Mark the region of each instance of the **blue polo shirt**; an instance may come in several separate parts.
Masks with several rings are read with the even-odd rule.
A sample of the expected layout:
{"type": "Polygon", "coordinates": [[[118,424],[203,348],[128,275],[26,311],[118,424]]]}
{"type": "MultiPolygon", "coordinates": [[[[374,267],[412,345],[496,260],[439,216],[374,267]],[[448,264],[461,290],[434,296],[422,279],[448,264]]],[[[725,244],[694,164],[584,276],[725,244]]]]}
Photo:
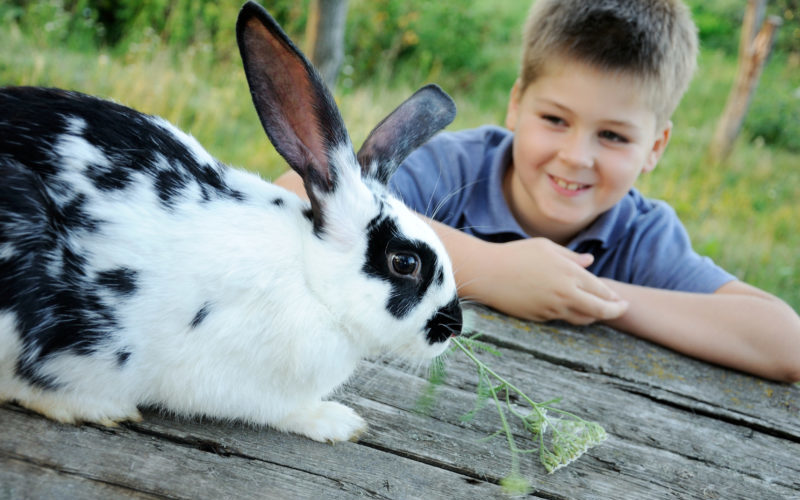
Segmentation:
{"type": "MultiPolygon", "coordinates": [[[[503,195],[502,180],[510,162],[513,134],[505,129],[493,126],[484,126],[476,129],[440,133],[408,157],[391,180],[391,188],[409,207],[429,217],[488,241],[505,242],[529,237],[514,218],[503,195]]],[[[566,247],[576,252],[593,254],[595,262],[587,269],[597,276],[648,287],[691,292],[710,293],[736,278],[718,266],[709,258],[698,255],[692,248],[688,234],[672,208],[662,201],[645,198],[635,189],[631,189],[619,202],[573,238],[566,247]]]]}

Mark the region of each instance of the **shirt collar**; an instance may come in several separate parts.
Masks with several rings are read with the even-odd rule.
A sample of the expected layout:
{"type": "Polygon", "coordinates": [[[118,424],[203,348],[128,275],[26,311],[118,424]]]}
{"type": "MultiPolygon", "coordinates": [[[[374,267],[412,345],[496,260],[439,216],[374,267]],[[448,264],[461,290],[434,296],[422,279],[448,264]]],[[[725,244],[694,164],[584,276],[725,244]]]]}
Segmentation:
{"type": "Polygon", "coordinates": [[[605,212],[599,215],[590,225],[580,232],[570,241],[567,247],[574,250],[591,242],[595,242],[605,249],[612,247],[626,233],[637,213],[635,203],[636,190],[632,189],[620,201],[605,212]]]}

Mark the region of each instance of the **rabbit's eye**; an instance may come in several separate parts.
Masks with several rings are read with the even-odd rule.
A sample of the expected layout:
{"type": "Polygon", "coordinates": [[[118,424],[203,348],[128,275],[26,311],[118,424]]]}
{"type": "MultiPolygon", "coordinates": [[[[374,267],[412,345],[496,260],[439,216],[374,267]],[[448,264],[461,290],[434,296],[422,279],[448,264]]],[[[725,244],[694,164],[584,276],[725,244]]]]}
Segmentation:
{"type": "Polygon", "coordinates": [[[389,255],[389,262],[392,270],[395,274],[403,276],[411,276],[416,275],[420,267],[420,259],[416,254],[408,252],[397,252],[389,255]]]}

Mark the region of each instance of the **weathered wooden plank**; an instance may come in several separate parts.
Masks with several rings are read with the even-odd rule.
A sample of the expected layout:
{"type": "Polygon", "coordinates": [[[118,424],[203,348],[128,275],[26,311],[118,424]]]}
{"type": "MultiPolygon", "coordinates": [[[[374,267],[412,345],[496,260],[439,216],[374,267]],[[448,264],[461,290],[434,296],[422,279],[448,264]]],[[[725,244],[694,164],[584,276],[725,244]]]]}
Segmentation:
{"type": "Polygon", "coordinates": [[[500,495],[500,487],[475,478],[406,458],[390,449],[388,453],[376,448],[355,443],[321,444],[297,435],[280,433],[267,429],[259,429],[233,424],[187,421],[176,425],[175,421],[148,414],[145,422],[129,426],[132,430],[155,434],[167,439],[195,443],[212,443],[226,453],[251,457],[274,464],[290,467],[313,474],[351,482],[366,490],[379,492],[387,498],[467,498],[472,496],[489,498],[500,495]]]}
{"type": "Polygon", "coordinates": [[[344,497],[387,498],[379,492],[366,490],[344,478],[337,480],[245,457],[226,456],[204,451],[192,446],[185,446],[153,436],[142,435],[125,429],[108,430],[85,426],[80,427],[60,425],[37,416],[2,407],[0,411],[0,455],[35,463],[39,466],[141,492],[173,498],[201,498],[229,499],[258,498],[317,498],[321,492],[336,492],[344,497]]]}
{"type": "Polygon", "coordinates": [[[0,499],[7,500],[73,499],[90,500],[107,500],[113,498],[122,498],[142,500],[151,500],[163,498],[100,482],[71,474],[67,474],[45,467],[0,455],[0,499]]]}
{"type": "MultiPolygon", "coordinates": [[[[650,470],[629,473],[629,478],[615,480],[619,489],[607,493],[615,498],[657,494],[665,484],[682,483],[679,489],[686,496],[714,484],[749,483],[751,498],[778,498],[772,490],[787,492],[800,487],[800,443],[788,441],[741,426],[694,414],[615,387],[611,378],[592,374],[578,373],[515,353],[505,352],[502,359],[492,358],[488,362],[532,395],[540,392],[542,401],[561,394],[568,397],[559,407],[601,421],[614,438],[589,452],[589,456],[603,460],[609,470],[620,470],[658,458],[653,464],[662,469],[670,464],[675,477],[662,477],[650,470]],[[662,485],[653,492],[644,483],[662,485]]],[[[497,424],[492,409],[486,409],[467,427],[478,432],[471,434],[464,429],[444,431],[437,427],[404,429],[415,439],[425,441],[425,446],[405,444],[409,441],[394,430],[398,427],[389,414],[372,416],[369,420],[371,424],[380,426],[381,430],[367,437],[383,441],[382,446],[412,453],[423,452],[428,454],[420,459],[450,461],[446,452],[434,453],[444,434],[449,447],[457,447],[460,454],[476,462],[488,452],[499,457],[507,465],[508,455],[503,453],[503,439],[469,449],[469,435],[476,441],[491,433],[497,424]]],[[[413,377],[396,374],[397,380],[383,379],[380,384],[373,383],[368,393],[360,395],[397,408],[411,408],[420,389],[413,377]]],[[[470,409],[471,404],[457,388],[445,387],[439,395],[438,402],[428,426],[444,423],[458,427],[458,417],[470,409]]],[[[546,482],[574,471],[583,474],[588,456],[551,476],[545,476],[540,466],[532,464],[529,470],[546,482]]],[[[456,366],[450,373],[449,381],[470,391],[474,388],[474,374],[456,366]]],[[[463,469],[474,468],[471,474],[492,476],[499,473],[496,463],[459,463],[463,469]]],[[[546,494],[569,492],[580,495],[569,481],[562,481],[546,494]]],[[[451,365],[465,364],[454,354],[451,365]]],[[[598,470],[598,476],[604,476],[603,470],[598,470]]],[[[363,406],[361,412],[370,415],[363,406]]]]}
{"type": "Polygon", "coordinates": [[[482,333],[489,341],[544,358],[579,371],[610,375],[619,379],[619,384],[648,397],[686,408],[692,411],[714,415],[721,419],[742,423],[779,433],[786,433],[796,440],[800,438],[800,386],[773,382],[698,361],[662,347],[603,326],[579,327],[563,324],[541,324],[514,319],[494,312],[485,307],[470,307],[465,316],[469,330],[482,333]]]}
{"type": "MultiPolygon", "coordinates": [[[[797,446],[786,448],[779,439],[677,409],[610,386],[603,391],[597,375],[576,373],[524,354],[505,352],[501,364],[491,360],[496,369],[518,375],[514,379],[533,393],[534,385],[553,386],[571,396],[562,406],[589,417],[596,408],[605,408],[613,425],[603,422],[612,434],[611,440],[555,475],[546,475],[533,459],[526,459],[526,471],[546,498],[590,498],[658,498],[665,494],[697,499],[720,485],[737,484],[736,488],[726,491],[726,498],[774,498],[780,498],[799,484],[792,482],[798,471],[785,469],[799,451],[797,446]],[[748,466],[749,452],[757,458],[748,466]],[[723,449],[729,453],[714,458],[723,449]],[[530,374],[538,370],[548,376],[530,374]],[[763,461],[764,456],[776,461],[763,461]]],[[[146,422],[132,427],[170,441],[200,444],[228,453],[295,467],[328,477],[338,477],[363,484],[387,484],[397,492],[396,498],[417,497],[404,488],[407,477],[414,477],[429,497],[436,497],[430,491],[444,491],[446,480],[422,478],[409,467],[398,467],[388,456],[386,465],[375,465],[372,458],[364,459],[363,445],[411,458],[466,477],[497,482],[507,471],[510,457],[501,439],[486,443],[479,441],[492,431],[492,411],[487,409],[470,425],[462,425],[457,418],[471,407],[473,395],[456,387],[444,387],[435,414],[428,418],[410,412],[425,381],[390,367],[365,370],[369,381],[365,397],[352,392],[344,395],[371,423],[371,430],[362,440],[362,447],[348,443],[329,447],[294,436],[208,422],[180,422],[148,415],[146,422]],[[352,462],[360,469],[369,470],[368,476],[359,477],[360,472],[341,465],[352,462]]],[[[454,356],[452,375],[466,379],[473,377],[466,363],[454,356]]],[[[477,495],[479,484],[468,486],[477,495]]],[[[356,378],[351,389],[359,385],[356,378]]]]}
{"type": "Polygon", "coordinates": [[[321,444],[302,437],[234,424],[169,419],[149,412],[145,423],[127,425],[118,429],[64,426],[24,412],[0,407],[0,418],[8,427],[29,435],[12,437],[0,427],[0,453],[38,463],[42,466],[158,495],[186,498],[201,496],[212,498],[263,498],[263,492],[269,492],[269,498],[317,498],[321,492],[335,493],[337,497],[396,498],[466,498],[472,495],[488,498],[499,497],[501,487],[354,443],[321,444]]]}

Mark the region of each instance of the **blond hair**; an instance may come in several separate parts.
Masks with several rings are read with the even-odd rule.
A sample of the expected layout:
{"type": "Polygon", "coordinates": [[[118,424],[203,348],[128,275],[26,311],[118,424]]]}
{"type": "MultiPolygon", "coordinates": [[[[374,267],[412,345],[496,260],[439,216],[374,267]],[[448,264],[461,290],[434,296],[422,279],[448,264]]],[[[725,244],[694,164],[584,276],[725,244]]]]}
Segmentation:
{"type": "Polygon", "coordinates": [[[525,25],[520,82],[523,90],[546,72],[548,62],[560,57],[589,65],[597,69],[632,77],[646,94],[659,124],[664,124],[673,113],[689,84],[695,69],[698,48],[697,31],[687,7],[679,0],[537,0],[532,7],[525,25]]]}

